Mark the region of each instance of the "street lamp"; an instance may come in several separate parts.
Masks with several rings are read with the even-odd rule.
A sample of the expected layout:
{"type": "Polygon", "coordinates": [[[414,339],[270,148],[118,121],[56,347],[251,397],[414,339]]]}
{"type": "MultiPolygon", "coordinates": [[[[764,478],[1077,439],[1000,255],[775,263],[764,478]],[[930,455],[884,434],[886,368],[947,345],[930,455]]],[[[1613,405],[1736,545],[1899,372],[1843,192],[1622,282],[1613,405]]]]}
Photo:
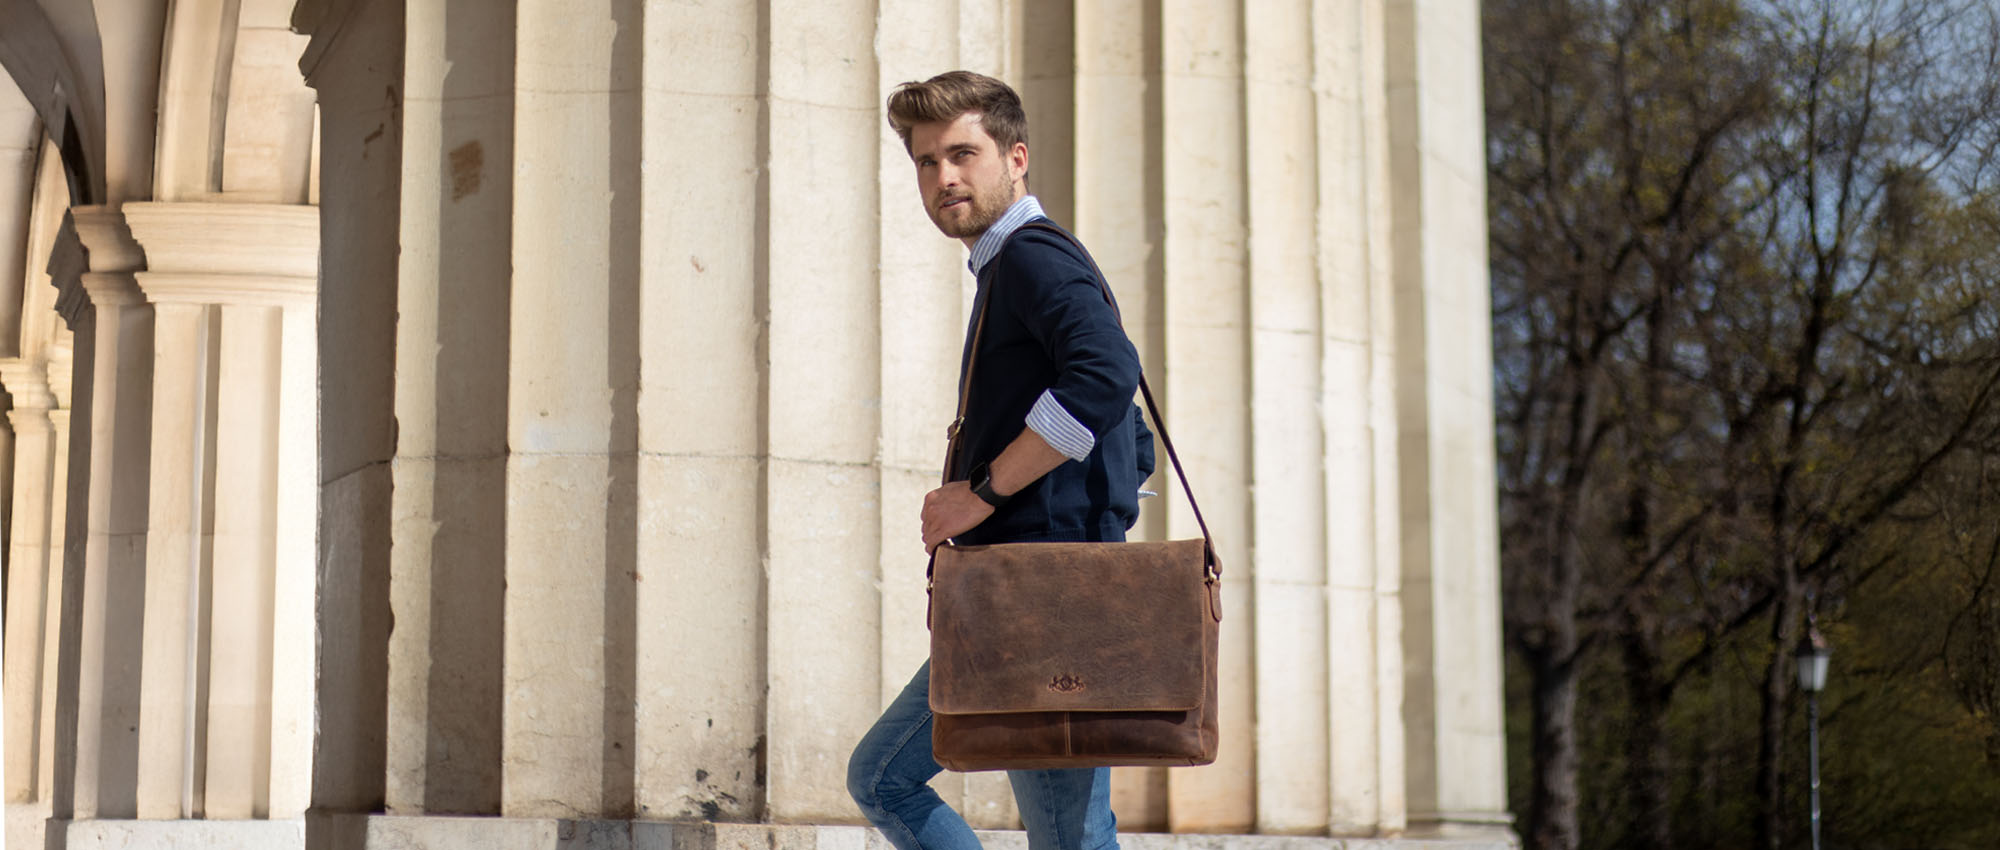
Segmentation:
{"type": "Polygon", "coordinates": [[[1831,652],[1826,641],[1815,625],[1809,622],[1806,635],[1802,638],[1795,653],[1800,687],[1807,693],[1809,714],[1810,809],[1812,849],[1820,850],[1820,827],[1821,819],[1818,741],[1818,696],[1825,686],[1831,652]]]}

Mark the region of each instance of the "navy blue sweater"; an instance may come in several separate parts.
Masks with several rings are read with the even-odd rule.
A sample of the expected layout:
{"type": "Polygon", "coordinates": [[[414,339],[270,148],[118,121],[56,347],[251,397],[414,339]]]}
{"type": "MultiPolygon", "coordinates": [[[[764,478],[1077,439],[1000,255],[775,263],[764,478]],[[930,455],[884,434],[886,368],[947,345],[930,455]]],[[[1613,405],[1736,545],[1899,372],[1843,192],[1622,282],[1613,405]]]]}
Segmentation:
{"type": "Polygon", "coordinates": [[[964,479],[977,464],[992,462],[1023,430],[1029,410],[1044,390],[1097,438],[1091,453],[1082,461],[1069,460],[1018,493],[980,525],[954,539],[961,544],[1033,541],[1121,541],[1138,516],[1138,489],[1154,467],[1151,435],[1132,400],[1141,374],[1137,352],[1120,325],[1114,308],[1105,300],[1086,258],[1062,236],[1025,226],[1013,233],[999,253],[980,270],[975,310],[969,324],[961,368],[961,383],[980,309],[987,314],[951,479],[964,479]]]}

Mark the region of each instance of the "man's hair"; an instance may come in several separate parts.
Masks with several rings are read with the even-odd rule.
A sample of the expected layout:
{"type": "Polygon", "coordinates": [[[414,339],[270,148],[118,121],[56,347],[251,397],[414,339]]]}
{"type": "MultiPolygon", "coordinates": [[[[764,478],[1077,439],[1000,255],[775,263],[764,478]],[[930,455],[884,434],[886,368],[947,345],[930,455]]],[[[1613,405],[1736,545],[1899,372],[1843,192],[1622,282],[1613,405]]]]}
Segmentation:
{"type": "Polygon", "coordinates": [[[1018,95],[1004,82],[981,74],[960,70],[943,73],[922,82],[907,82],[898,86],[887,99],[888,121],[909,152],[912,128],[915,124],[951,121],[968,112],[979,113],[984,131],[994,139],[1003,155],[1016,144],[1027,142],[1027,120],[1018,95]]]}

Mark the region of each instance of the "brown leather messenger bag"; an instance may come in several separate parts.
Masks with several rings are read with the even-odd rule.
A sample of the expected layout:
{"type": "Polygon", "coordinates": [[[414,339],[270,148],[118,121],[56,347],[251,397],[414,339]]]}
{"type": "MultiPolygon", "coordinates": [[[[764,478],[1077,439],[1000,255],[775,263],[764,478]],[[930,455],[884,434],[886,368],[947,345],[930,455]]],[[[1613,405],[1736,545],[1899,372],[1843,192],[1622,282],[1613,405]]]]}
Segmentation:
{"type": "MultiPolygon", "coordinates": [[[[1169,542],[1073,542],[940,545],[933,555],[930,579],[931,672],[929,702],[934,713],[933,754],[940,766],[957,771],[1144,765],[1202,765],[1214,761],[1217,751],[1217,646],[1221,611],[1218,561],[1206,526],[1143,374],[1138,386],[1203,537],[1169,542]]],[[[951,479],[985,316],[981,307],[946,459],[946,481],[951,479]]],[[[1117,308],[1101,272],[1080,243],[1059,228],[1038,222],[1022,226],[1057,233],[1084,254],[1108,303],[1117,308]]]]}

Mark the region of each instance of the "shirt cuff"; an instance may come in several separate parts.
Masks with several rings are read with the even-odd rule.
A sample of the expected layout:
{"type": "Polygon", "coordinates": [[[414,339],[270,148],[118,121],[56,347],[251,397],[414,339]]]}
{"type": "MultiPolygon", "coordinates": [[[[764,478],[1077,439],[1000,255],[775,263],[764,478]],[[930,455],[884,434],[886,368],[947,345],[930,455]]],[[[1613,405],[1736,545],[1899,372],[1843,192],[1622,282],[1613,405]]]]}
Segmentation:
{"type": "Polygon", "coordinates": [[[1086,459],[1094,447],[1096,437],[1064,408],[1046,389],[1037,400],[1026,417],[1026,426],[1052,447],[1070,459],[1080,461],[1086,459]]]}

